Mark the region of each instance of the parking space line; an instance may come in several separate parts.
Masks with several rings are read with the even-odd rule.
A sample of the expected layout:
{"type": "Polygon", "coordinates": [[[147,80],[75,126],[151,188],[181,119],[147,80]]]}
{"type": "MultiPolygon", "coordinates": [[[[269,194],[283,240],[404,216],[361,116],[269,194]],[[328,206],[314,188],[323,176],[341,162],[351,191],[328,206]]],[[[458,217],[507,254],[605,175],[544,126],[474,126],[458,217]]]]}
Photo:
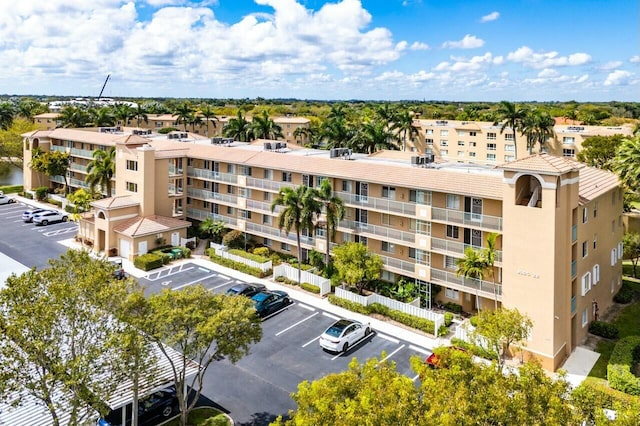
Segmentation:
{"type": "Polygon", "coordinates": [[[303,347],[303,348],[318,340],[321,336],[322,335],[318,335],[318,336],[308,342],[301,346],[303,347]]]}
{"type": "Polygon", "coordinates": [[[382,338],[397,344],[399,344],[399,340],[389,336],[379,333],[377,333],[378,336],[382,338]]]}
{"type": "Polygon", "coordinates": [[[206,279],[215,277],[218,274],[211,274],[213,275],[206,276],[188,283],[183,284],[179,286],[172,288],[172,290],[178,290],[187,286],[195,284],[201,282],[206,279]]]}
{"type": "Polygon", "coordinates": [[[336,316],[335,316],[326,312],[323,312],[323,315],[326,316],[335,320],[339,320],[341,318],[336,316]]]}
{"type": "Polygon", "coordinates": [[[311,315],[299,321],[275,334],[275,336],[278,336],[295,327],[300,324],[317,315],[320,312],[316,312],[311,315]]]}
{"type": "MultiPolygon", "coordinates": [[[[352,349],[357,347],[370,338],[370,334],[369,336],[365,336],[363,337],[352,346],[349,346],[348,350],[352,350],[352,349]]],[[[345,353],[341,352],[339,353],[331,359],[333,361],[345,353]]],[[[401,349],[404,345],[402,345],[401,349]]]]}
{"type": "Polygon", "coordinates": [[[165,278],[171,275],[174,275],[187,270],[193,269],[193,267],[190,267],[179,270],[175,272],[172,271],[177,267],[168,267],[166,268],[165,268],[147,275],[145,278],[146,279],[150,281],[156,281],[161,278],[165,278]],[[168,272],[165,274],[163,273],[168,272]]]}
{"type": "Polygon", "coordinates": [[[234,280],[231,280],[227,281],[222,284],[216,286],[210,289],[210,291],[212,291],[221,287],[223,287],[229,284],[234,282],[234,280]]]}
{"type": "Polygon", "coordinates": [[[296,302],[292,302],[291,304],[285,306],[277,311],[274,312],[262,318],[263,323],[265,320],[270,318],[283,311],[288,309],[289,307],[294,305],[295,303],[296,302]]]}
{"type": "Polygon", "coordinates": [[[220,275],[219,275],[221,279],[227,279],[228,281],[229,277],[228,276],[220,275]]]}
{"type": "Polygon", "coordinates": [[[410,349],[421,353],[426,355],[430,355],[431,353],[431,352],[423,348],[420,348],[413,345],[409,345],[409,347],[410,349]]]}
{"type": "Polygon", "coordinates": [[[412,380],[414,383],[419,377],[419,375],[417,375],[413,377],[412,380]]]}
{"type": "Polygon", "coordinates": [[[379,361],[382,362],[388,359],[398,352],[399,351],[405,347],[405,344],[402,344],[401,346],[391,353],[389,354],[384,358],[379,361]]]}
{"type": "Polygon", "coordinates": [[[202,267],[197,268],[201,271],[209,273],[210,272],[211,272],[210,270],[202,267]]]}
{"type": "Polygon", "coordinates": [[[316,309],[312,307],[299,303],[298,306],[299,306],[303,308],[311,311],[315,311],[316,309]]]}

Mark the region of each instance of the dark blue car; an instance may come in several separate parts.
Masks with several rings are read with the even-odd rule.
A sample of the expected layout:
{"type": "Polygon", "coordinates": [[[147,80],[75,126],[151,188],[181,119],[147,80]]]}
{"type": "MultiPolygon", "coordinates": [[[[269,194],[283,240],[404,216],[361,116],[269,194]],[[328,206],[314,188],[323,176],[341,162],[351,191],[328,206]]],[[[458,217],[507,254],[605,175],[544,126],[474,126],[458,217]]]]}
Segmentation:
{"type": "MultiPolygon", "coordinates": [[[[179,406],[175,388],[172,386],[163,390],[154,393],[144,398],[139,400],[138,409],[138,420],[140,425],[156,425],[161,423],[172,417],[176,416],[179,412],[179,406]]],[[[97,426],[122,426],[122,407],[111,411],[108,415],[98,420],[97,426]]],[[[126,411],[127,419],[125,425],[131,425],[131,405],[126,405],[126,411]]]]}
{"type": "Polygon", "coordinates": [[[287,293],[283,291],[276,290],[274,291],[263,291],[252,296],[252,300],[254,303],[255,309],[260,317],[265,317],[274,313],[286,307],[292,303],[287,293]]]}

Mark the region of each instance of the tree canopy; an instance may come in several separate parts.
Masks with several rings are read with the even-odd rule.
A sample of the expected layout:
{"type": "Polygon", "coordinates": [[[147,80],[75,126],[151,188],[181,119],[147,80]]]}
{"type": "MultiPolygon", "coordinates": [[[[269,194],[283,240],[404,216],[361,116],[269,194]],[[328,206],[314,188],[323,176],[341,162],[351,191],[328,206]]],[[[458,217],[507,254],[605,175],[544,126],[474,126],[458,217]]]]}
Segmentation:
{"type": "Polygon", "coordinates": [[[381,257],[370,251],[368,247],[361,243],[348,242],[334,248],[334,264],[340,280],[350,286],[356,287],[360,295],[368,283],[380,278],[383,265],[383,261],[381,257]]]}

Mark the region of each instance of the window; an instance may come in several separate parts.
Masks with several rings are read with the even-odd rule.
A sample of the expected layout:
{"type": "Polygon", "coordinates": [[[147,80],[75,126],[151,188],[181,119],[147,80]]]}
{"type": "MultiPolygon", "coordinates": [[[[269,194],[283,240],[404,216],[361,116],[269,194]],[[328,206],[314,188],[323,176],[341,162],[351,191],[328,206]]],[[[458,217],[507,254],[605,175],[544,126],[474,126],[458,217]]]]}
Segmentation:
{"type": "Polygon", "coordinates": [[[381,223],[385,225],[390,225],[391,221],[390,220],[390,216],[391,215],[382,213],[381,216],[381,223]]]}
{"type": "Polygon", "coordinates": [[[441,140],[440,142],[440,146],[442,146],[447,147],[448,145],[448,140],[441,140]]]}
{"type": "Polygon", "coordinates": [[[448,136],[448,130],[440,130],[440,136],[448,136]]]}
{"type": "Polygon", "coordinates": [[[264,179],[272,180],[273,178],[273,170],[267,169],[265,169],[264,172],[264,179]]]}
{"type": "Polygon", "coordinates": [[[487,160],[490,161],[496,161],[496,154],[487,154],[487,160]]]}
{"type": "Polygon", "coordinates": [[[588,246],[587,241],[583,241],[582,244],[582,256],[583,258],[587,256],[588,252],[588,246]]]}
{"type": "Polygon", "coordinates": [[[457,195],[451,194],[447,194],[446,199],[446,208],[448,209],[452,209],[459,210],[460,208],[460,197],[457,195]]]}
{"type": "Polygon", "coordinates": [[[281,243],[281,249],[284,251],[290,251],[291,249],[289,244],[287,243],[281,243]]]}
{"type": "Polygon", "coordinates": [[[465,142],[463,141],[458,140],[458,146],[462,146],[463,147],[465,146],[465,142]]]}
{"type": "MultiPolygon", "coordinates": [[[[209,189],[211,184],[211,182],[207,181],[202,181],[202,185],[203,189],[209,189]]],[[[217,192],[216,190],[215,192],[217,192]]]]}
{"type": "Polygon", "coordinates": [[[615,266],[615,265],[617,261],[617,257],[616,248],[613,248],[611,251],[611,266],[615,266]]]}
{"type": "Polygon", "coordinates": [[[623,254],[623,244],[621,241],[619,244],[618,242],[617,254],[617,258],[618,260],[622,258],[623,254]]]}
{"type": "Polygon", "coordinates": [[[227,167],[227,172],[230,174],[235,174],[235,165],[233,164],[228,164],[227,167]]]}
{"type": "Polygon", "coordinates": [[[244,176],[250,176],[252,175],[252,171],[251,167],[243,165],[241,166],[240,167],[240,174],[244,176]]]}
{"type": "Polygon", "coordinates": [[[595,285],[599,283],[600,277],[599,264],[597,264],[593,266],[593,284],[595,285]]]}
{"type": "Polygon", "coordinates": [[[612,220],[611,223],[611,233],[614,233],[615,231],[615,220],[612,220]]]}
{"type": "Polygon", "coordinates": [[[495,151],[497,148],[497,144],[495,143],[487,143],[487,150],[490,151],[495,151]]]}
{"type": "Polygon", "coordinates": [[[444,259],[444,267],[447,269],[457,269],[456,262],[456,258],[451,256],[445,256],[444,259]]]}
{"type": "Polygon", "coordinates": [[[244,198],[251,198],[251,189],[247,188],[238,188],[238,196],[244,198]]]}
{"type": "Polygon", "coordinates": [[[464,136],[465,134],[466,133],[462,130],[458,130],[457,132],[458,136],[464,136]]]}
{"type": "Polygon", "coordinates": [[[562,143],[565,144],[570,145],[574,145],[575,141],[575,138],[573,137],[563,137],[562,143]]]}
{"type": "Polygon", "coordinates": [[[595,251],[597,247],[597,234],[594,234],[593,243],[593,250],[595,251]]]}
{"type": "Polygon", "coordinates": [[[451,288],[446,288],[445,291],[445,297],[446,297],[453,300],[459,300],[459,294],[458,290],[450,289],[451,288]]]}
{"type": "Polygon", "coordinates": [[[282,172],[282,181],[285,182],[292,182],[292,176],[291,172],[282,172]]]}
{"type": "Polygon", "coordinates": [[[243,219],[251,219],[251,211],[240,209],[239,210],[240,214],[240,218],[243,219]]]}
{"type": "Polygon", "coordinates": [[[514,141],[514,134],[510,133],[506,133],[508,134],[504,134],[504,137],[505,141],[514,141]]]}
{"type": "Polygon", "coordinates": [[[130,182],[126,182],[126,187],[127,191],[132,192],[138,192],[138,187],[137,183],[130,182]]]}
{"type": "Polygon", "coordinates": [[[469,146],[472,147],[476,147],[477,143],[476,145],[476,142],[469,142],[469,146]]]}
{"type": "Polygon", "coordinates": [[[133,160],[127,160],[126,163],[126,168],[127,170],[136,171],[138,170],[138,162],[133,160]]]}
{"type": "Polygon", "coordinates": [[[476,157],[476,153],[474,152],[469,152],[469,157],[476,157]]]}
{"type": "Polygon", "coordinates": [[[431,222],[413,219],[411,219],[409,223],[410,230],[423,235],[431,235],[431,222]]]}
{"type": "Polygon", "coordinates": [[[441,157],[448,157],[448,150],[440,150],[441,157]]]}
{"type": "Polygon", "coordinates": [[[488,133],[487,135],[487,139],[490,140],[496,140],[496,135],[497,137],[496,133],[488,133]]]}
{"type": "Polygon", "coordinates": [[[434,134],[433,133],[433,129],[426,129],[425,132],[425,134],[430,135],[434,134]]]}
{"type": "Polygon", "coordinates": [[[188,157],[187,162],[188,167],[192,167],[194,162],[193,159],[194,158],[189,158],[188,157]]]}
{"type": "Polygon", "coordinates": [[[447,225],[446,228],[446,236],[449,238],[458,239],[459,237],[459,227],[457,226],[451,225],[447,225]]]}
{"type": "Polygon", "coordinates": [[[262,224],[268,225],[272,225],[272,220],[273,220],[272,216],[265,214],[263,214],[262,217],[262,224]]]}
{"type": "Polygon", "coordinates": [[[429,145],[433,145],[434,140],[431,138],[427,138],[425,141],[426,144],[429,145]]]}
{"type": "Polygon", "coordinates": [[[469,136],[474,137],[478,134],[474,131],[470,131],[469,134],[469,136]]]}
{"type": "Polygon", "coordinates": [[[345,192],[351,192],[352,190],[352,182],[348,180],[342,180],[342,191],[345,192]]]}
{"type": "Polygon", "coordinates": [[[390,253],[394,253],[394,245],[386,241],[382,241],[381,248],[382,252],[390,253]]]}
{"type": "Polygon", "coordinates": [[[431,191],[410,190],[409,195],[409,200],[418,204],[431,205],[432,194],[431,191]]]}
{"type": "Polygon", "coordinates": [[[465,152],[463,151],[457,151],[457,156],[459,157],[463,157],[465,156],[465,152]]]}
{"type": "Polygon", "coordinates": [[[235,214],[234,209],[233,207],[229,206],[227,206],[227,215],[229,215],[233,216],[235,214]]]}
{"type": "Polygon", "coordinates": [[[569,149],[563,148],[563,157],[575,157],[575,149],[569,149]]]}
{"type": "Polygon", "coordinates": [[[585,308],[582,313],[582,326],[583,328],[587,325],[588,321],[588,313],[586,308],[585,308]]]}
{"type": "Polygon", "coordinates": [[[234,194],[235,192],[235,187],[231,185],[227,185],[227,193],[230,194],[234,194]]]}
{"type": "Polygon", "coordinates": [[[582,291],[581,295],[584,296],[591,290],[592,281],[592,277],[591,272],[587,272],[587,273],[583,275],[581,280],[582,286],[582,291]]]}
{"type": "Polygon", "coordinates": [[[302,185],[309,187],[313,187],[313,176],[305,174],[303,174],[302,177],[302,185]]]}
{"type": "Polygon", "coordinates": [[[272,194],[268,192],[263,192],[263,200],[265,201],[269,201],[269,203],[272,199],[272,194]]]}
{"type": "Polygon", "coordinates": [[[588,219],[588,210],[586,206],[584,209],[583,207],[582,223],[587,223],[588,219]]]}
{"type": "Polygon", "coordinates": [[[598,207],[598,203],[596,200],[594,203],[593,210],[593,215],[595,219],[597,217],[598,207]]]}
{"type": "Polygon", "coordinates": [[[392,200],[396,199],[395,198],[395,191],[396,191],[395,187],[382,186],[382,197],[384,198],[388,198],[392,200]]]}
{"type": "Polygon", "coordinates": [[[515,145],[509,144],[505,144],[504,147],[505,152],[515,152],[515,145]]]}
{"type": "Polygon", "coordinates": [[[504,161],[507,162],[513,161],[515,160],[515,156],[511,155],[505,155],[504,157],[504,161]]]}

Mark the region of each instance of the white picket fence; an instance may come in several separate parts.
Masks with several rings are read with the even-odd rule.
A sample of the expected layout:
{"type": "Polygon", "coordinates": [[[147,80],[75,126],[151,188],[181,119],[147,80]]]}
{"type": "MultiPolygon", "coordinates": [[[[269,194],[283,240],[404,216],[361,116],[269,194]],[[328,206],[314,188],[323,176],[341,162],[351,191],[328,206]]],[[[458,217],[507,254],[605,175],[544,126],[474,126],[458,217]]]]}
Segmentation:
{"type": "Polygon", "coordinates": [[[367,296],[362,296],[336,286],[335,291],[335,296],[366,306],[375,303],[381,304],[391,309],[397,310],[410,315],[426,319],[434,322],[436,332],[444,323],[444,315],[430,310],[421,308],[418,306],[414,306],[415,300],[411,303],[404,303],[375,293],[367,296]]]}
{"type": "MultiPolygon", "coordinates": [[[[301,271],[301,282],[306,282],[319,287],[320,289],[320,295],[323,296],[331,292],[331,284],[330,280],[306,271],[301,271]]],[[[281,276],[297,282],[298,278],[298,269],[286,263],[279,264],[273,268],[273,277],[274,279],[281,276]]]]}
{"type": "Polygon", "coordinates": [[[266,272],[272,269],[272,261],[270,260],[264,263],[260,263],[244,257],[232,254],[227,251],[226,247],[212,243],[211,246],[215,250],[215,254],[221,257],[237,262],[242,263],[248,266],[260,269],[262,272],[266,272]]]}
{"type": "Polygon", "coordinates": [[[196,245],[196,237],[191,237],[193,238],[181,238],[180,241],[180,245],[184,247],[186,247],[186,245],[187,243],[192,242],[194,243],[194,248],[196,245]]]}
{"type": "Polygon", "coordinates": [[[475,333],[475,328],[470,323],[465,321],[464,323],[459,326],[455,328],[455,337],[468,343],[470,343],[483,348],[486,350],[490,350],[487,342],[485,338],[475,333]]]}

